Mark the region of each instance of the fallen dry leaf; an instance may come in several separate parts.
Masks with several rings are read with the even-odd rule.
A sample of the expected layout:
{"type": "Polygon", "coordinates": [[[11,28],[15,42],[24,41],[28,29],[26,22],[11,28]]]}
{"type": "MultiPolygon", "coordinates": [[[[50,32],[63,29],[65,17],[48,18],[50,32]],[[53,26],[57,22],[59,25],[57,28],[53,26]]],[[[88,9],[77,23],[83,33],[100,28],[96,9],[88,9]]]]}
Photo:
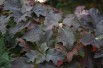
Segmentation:
{"type": "Polygon", "coordinates": [[[58,48],[58,51],[65,55],[67,55],[67,50],[65,46],[64,47],[62,43],[58,43],[55,47],[57,50],[58,48]]]}
{"type": "Polygon", "coordinates": [[[22,51],[20,52],[24,52],[24,51],[28,52],[30,49],[30,48],[26,41],[23,40],[23,38],[20,38],[16,40],[21,43],[18,44],[23,47],[22,51]]]}
{"type": "Polygon", "coordinates": [[[68,52],[67,55],[67,61],[71,62],[73,58],[74,55],[78,55],[78,51],[82,46],[83,48],[83,44],[79,42],[80,43],[76,43],[76,45],[73,49],[73,50],[68,52]]]}
{"type": "Polygon", "coordinates": [[[72,51],[68,52],[67,57],[67,61],[70,62],[72,61],[74,55],[78,55],[77,49],[73,49],[72,51]]]}

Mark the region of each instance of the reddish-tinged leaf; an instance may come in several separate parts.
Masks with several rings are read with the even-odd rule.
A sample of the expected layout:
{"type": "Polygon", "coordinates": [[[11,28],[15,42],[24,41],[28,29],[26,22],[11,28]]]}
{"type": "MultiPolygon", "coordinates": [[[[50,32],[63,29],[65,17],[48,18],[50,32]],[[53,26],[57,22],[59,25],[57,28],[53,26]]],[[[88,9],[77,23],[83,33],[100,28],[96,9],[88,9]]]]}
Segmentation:
{"type": "Polygon", "coordinates": [[[66,58],[62,61],[66,62],[67,60],[67,58],[66,58]]]}
{"type": "Polygon", "coordinates": [[[85,10],[85,6],[79,6],[77,7],[76,8],[75,13],[78,18],[80,19],[84,16],[89,14],[88,11],[89,10],[85,10]]]}
{"type": "Polygon", "coordinates": [[[76,8],[75,12],[80,13],[84,10],[85,6],[80,6],[76,7],[76,8]]]}
{"type": "Polygon", "coordinates": [[[59,44],[54,47],[57,48],[59,52],[60,52],[66,56],[67,56],[67,59],[65,60],[63,61],[65,62],[67,60],[70,62],[71,62],[74,55],[78,55],[78,50],[83,46],[82,43],[77,43],[73,50],[68,52],[68,54],[66,48],[62,45],[64,44],[58,43],[59,44]]]}
{"type": "Polygon", "coordinates": [[[72,52],[68,52],[67,57],[67,59],[70,63],[72,60],[73,56],[73,52],[71,51],[72,52]]]}
{"type": "Polygon", "coordinates": [[[78,50],[77,49],[73,49],[72,51],[74,55],[78,55],[78,51],[77,53],[78,50]]]}
{"type": "Polygon", "coordinates": [[[34,6],[35,4],[35,0],[26,0],[29,1],[29,5],[34,6]]]}
{"type": "Polygon", "coordinates": [[[78,51],[80,48],[84,46],[81,42],[76,43],[76,46],[73,48],[78,51]]]}
{"type": "Polygon", "coordinates": [[[78,55],[77,49],[75,47],[72,51],[68,52],[67,56],[67,60],[70,62],[72,61],[74,55],[78,55]]]}
{"type": "Polygon", "coordinates": [[[67,61],[67,58],[63,59],[65,60],[58,60],[57,65],[58,66],[60,66],[67,61]]]}
{"type": "Polygon", "coordinates": [[[93,50],[92,49],[93,52],[97,51],[97,47],[96,46],[92,46],[93,50]]]}
{"type": "Polygon", "coordinates": [[[58,60],[57,65],[57,66],[61,66],[63,63],[63,61],[62,60],[58,60]]]}

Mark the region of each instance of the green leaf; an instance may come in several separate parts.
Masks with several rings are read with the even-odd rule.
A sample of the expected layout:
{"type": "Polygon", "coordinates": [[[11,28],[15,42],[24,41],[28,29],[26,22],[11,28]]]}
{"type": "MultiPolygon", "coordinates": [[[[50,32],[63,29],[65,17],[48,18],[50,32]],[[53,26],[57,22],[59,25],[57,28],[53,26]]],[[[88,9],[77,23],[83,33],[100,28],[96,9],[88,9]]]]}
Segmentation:
{"type": "Polygon", "coordinates": [[[40,51],[44,52],[45,53],[47,51],[48,47],[46,43],[42,43],[42,45],[40,47],[40,51]]]}
{"type": "Polygon", "coordinates": [[[26,41],[35,42],[39,40],[40,40],[40,35],[42,34],[42,30],[38,27],[34,28],[33,28],[26,32],[24,36],[23,35],[23,39],[26,39],[26,41]]]}
{"type": "Polygon", "coordinates": [[[8,28],[12,27],[16,25],[16,22],[15,22],[13,17],[11,17],[8,23],[7,28],[8,28]]]}
{"type": "Polygon", "coordinates": [[[7,32],[7,34],[6,32],[4,39],[5,37],[6,46],[9,47],[14,47],[17,43],[16,42],[16,38],[15,37],[11,37],[13,36],[7,32]]]}
{"type": "Polygon", "coordinates": [[[8,68],[9,64],[9,57],[7,52],[5,52],[5,54],[4,52],[2,56],[0,56],[0,67],[4,67],[8,68]]]}
{"type": "Polygon", "coordinates": [[[0,0],[0,5],[2,5],[4,1],[5,0],[0,0]]]}
{"type": "Polygon", "coordinates": [[[61,3],[57,3],[56,7],[58,8],[62,6],[61,3]]]}
{"type": "Polygon", "coordinates": [[[28,62],[34,62],[34,60],[36,64],[38,64],[44,62],[46,58],[44,57],[47,56],[43,53],[44,54],[37,52],[39,51],[33,50],[29,51],[31,52],[26,53],[27,61],[28,62]]]}
{"type": "Polygon", "coordinates": [[[46,60],[47,62],[52,61],[56,66],[58,62],[60,60],[62,60],[63,61],[66,57],[63,55],[59,53],[61,52],[59,52],[53,48],[51,49],[49,49],[46,54],[46,60]]]}
{"type": "Polygon", "coordinates": [[[80,55],[82,57],[86,56],[85,55],[83,51],[81,50],[78,51],[78,55],[80,55]]]}
{"type": "Polygon", "coordinates": [[[34,68],[34,65],[32,64],[30,64],[24,61],[27,59],[24,57],[17,57],[19,58],[15,58],[15,60],[11,62],[11,68],[34,68]]]}
{"type": "Polygon", "coordinates": [[[0,68],[2,67],[7,68],[9,68],[9,58],[8,54],[5,50],[4,45],[4,36],[3,38],[2,34],[0,34],[0,68]]]}
{"type": "Polygon", "coordinates": [[[31,52],[26,53],[27,58],[28,60],[26,61],[31,62],[29,61],[34,62],[34,60],[36,64],[38,64],[43,62],[47,59],[45,58],[46,56],[46,52],[48,48],[46,43],[42,43],[40,46],[39,51],[33,50],[29,51],[31,52]]]}
{"type": "Polygon", "coordinates": [[[75,37],[76,40],[80,40],[82,36],[80,33],[81,32],[76,32],[74,33],[75,37]]]}
{"type": "Polygon", "coordinates": [[[31,50],[30,52],[26,53],[27,61],[28,62],[34,62],[34,61],[37,57],[39,53],[39,52],[35,50],[31,50]]]}
{"type": "Polygon", "coordinates": [[[4,50],[4,39],[2,35],[0,35],[0,56],[1,56],[4,50]]]}
{"type": "Polygon", "coordinates": [[[58,34],[57,40],[58,42],[62,42],[64,46],[65,46],[69,49],[73,48],[73,45],[75,41],[75,37],[73,31],[72,31],[69,29],[64,28],[60,28],[58,31],[59,35],[58,34]]]}
{"type": "Polygon", "coordinates": [[[64,24],[70,27],[71,26],[75,27],[73,28],[78,28],[80,26],[80,22],[79,21],[74,14],[69,14],[65,17],[67,18],[64,18],[63,23],[64,24]]]}
{"type": "Polygon", "coordinates": [[[9,32],[14,35],[18,32],[27,27],[30,23],[31,22],[22,22],[24,23],[19,23],[9,29],[9,32]]]}
{"type": "Polygon", "coordinates": [[[7,29],[6,30],[6,26],[9,20],[10,16],[6,17],[6,18],[2,16],[0,18],[0,31],[3,33],[1,34],[5,34],[7,29]]]}
{"type": "Polygon", "coordinates": [[[47,59],[46,58],[45,56],[47,55],[39,53],[36,58],[35,63],[38,64],[43,62],[47,59]]]}

